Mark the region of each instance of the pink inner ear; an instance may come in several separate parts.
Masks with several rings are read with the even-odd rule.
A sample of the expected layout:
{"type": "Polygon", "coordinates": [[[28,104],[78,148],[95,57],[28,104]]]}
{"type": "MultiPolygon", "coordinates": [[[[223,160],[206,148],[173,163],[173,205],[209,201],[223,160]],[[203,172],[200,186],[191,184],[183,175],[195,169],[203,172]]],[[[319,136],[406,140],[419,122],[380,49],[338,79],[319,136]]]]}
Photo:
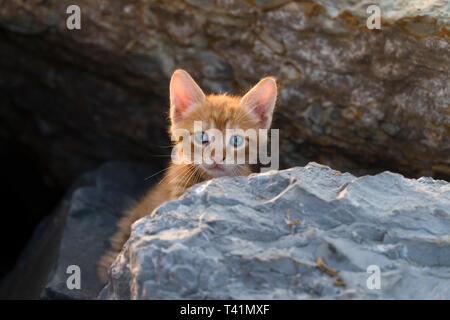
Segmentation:
{"type": "Polygon", "coordinates": [[[172,90],[174,91],[173,102],[176,107],[178,113],[180,114],[184,112],[194,100],[192,96],[189,93],[178,80],[173,85],[171,89],[172,90]]]}
{"type": "Polygon", "coordinates": [[[256,85],[243,97],[241,101],[241,105],[251,110],[254,115],[257,116],[261,127],[264,128],[269,128],[272,117],[273,110],[276,102],[277,90],[276,83],[274,78],[269,77],[262,80],[256,85]]]}
{"type": "Polygon", "coordinates": [[[173,73],[170,85],[171,113],[173,121],[179,121],[182,117],[185,112],[193,106],[202,102],[205,100],[205,96],[200,88],[191,77],[188,73],[182,70],[178,70],[173,73]]]}

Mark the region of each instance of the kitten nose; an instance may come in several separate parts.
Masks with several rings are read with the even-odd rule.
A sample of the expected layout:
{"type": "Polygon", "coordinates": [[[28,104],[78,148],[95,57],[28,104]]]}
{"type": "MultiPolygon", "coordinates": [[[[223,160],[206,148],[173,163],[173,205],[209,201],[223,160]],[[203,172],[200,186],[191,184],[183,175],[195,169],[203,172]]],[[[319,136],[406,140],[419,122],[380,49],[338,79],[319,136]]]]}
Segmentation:
{"type": "Polygon", "coordinates": [[[225,160],[225,156],[222,156],[213,154],[211,158],[214,164],[223,164],[225,160]]]}
{"type": "Polygon", "coordinates": [[[225,160],[225,158],[222,159],[218,158],[220,159],[214,158],[212,158],[213,163],[216,164],[223,164],[225,160]]]}

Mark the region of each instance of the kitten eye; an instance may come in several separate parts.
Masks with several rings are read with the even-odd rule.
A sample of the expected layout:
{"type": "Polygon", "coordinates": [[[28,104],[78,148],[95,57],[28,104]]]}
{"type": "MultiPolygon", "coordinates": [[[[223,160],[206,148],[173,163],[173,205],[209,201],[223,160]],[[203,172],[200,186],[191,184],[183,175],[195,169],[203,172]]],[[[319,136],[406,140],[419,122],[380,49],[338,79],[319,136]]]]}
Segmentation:
{"type": "Polygon", "coordinates": [[[240,136],[235,135],[230,138],[230,144],[235,147],[241,146],[244,141],[244,139],[240,136]]]}
{"type": "Polygon", "coordinates": [[[197,143],[201,144],[205,144],[209,142],[209,138],[207,134],[208,133],[202,132],[198,132],[194,134],[194,138],[197,143]]]}

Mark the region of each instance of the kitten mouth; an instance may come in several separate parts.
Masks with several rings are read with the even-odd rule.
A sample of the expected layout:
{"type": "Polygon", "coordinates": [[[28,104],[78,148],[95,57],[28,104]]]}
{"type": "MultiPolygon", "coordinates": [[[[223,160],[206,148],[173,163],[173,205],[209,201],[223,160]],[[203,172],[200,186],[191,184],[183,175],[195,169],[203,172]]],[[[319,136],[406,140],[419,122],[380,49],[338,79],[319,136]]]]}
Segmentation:
{"type": "Polygon", "coordinates": [[[219,164],[215,163],[215,164],[207,166],[205,166],[205,169],[208,171],[217,173],[220,172],[224,172],[225,170],[224,166],[221,164],[219,164]]]}
{"type": "Polygon", "coordinates": [[[224,169],[223,165],[219,164],[215,164],[208,167],[208,169],[212,170],[216,170],[223,171],[224,169]]]}

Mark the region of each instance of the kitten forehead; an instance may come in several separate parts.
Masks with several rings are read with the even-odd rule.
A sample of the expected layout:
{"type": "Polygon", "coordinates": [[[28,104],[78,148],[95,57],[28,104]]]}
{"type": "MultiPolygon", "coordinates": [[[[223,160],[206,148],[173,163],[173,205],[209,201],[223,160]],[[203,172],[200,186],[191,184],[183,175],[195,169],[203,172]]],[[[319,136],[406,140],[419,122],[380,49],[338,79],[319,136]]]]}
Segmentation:
{"type": "Polygon", "coordinates": [[[215,119],[209,119],[209,121],[205,120],[201,121],[203,130],[214,129],[222,130],[231,129],[239,129],[241,128],[239,124],[240,123],[234,122],[231,120],[226,121],[224,125],[223,124],[221,120],[218,124],[215,119]]]}
{"type": "Polygon", "coordinates": [[[206,101],[192,109],[185,115],[184,119],[177,124],[176,128],[184,128],[192,131],[194,128],[194,121],[201,121],[204,130],[215,128],[219,130],[233,129],[242,128],[240,129],[258,128],[258,123],[249,113],[249,112],[240,106],[240,98],[226,95],[210,95],[206,97],[206,101]]]}

